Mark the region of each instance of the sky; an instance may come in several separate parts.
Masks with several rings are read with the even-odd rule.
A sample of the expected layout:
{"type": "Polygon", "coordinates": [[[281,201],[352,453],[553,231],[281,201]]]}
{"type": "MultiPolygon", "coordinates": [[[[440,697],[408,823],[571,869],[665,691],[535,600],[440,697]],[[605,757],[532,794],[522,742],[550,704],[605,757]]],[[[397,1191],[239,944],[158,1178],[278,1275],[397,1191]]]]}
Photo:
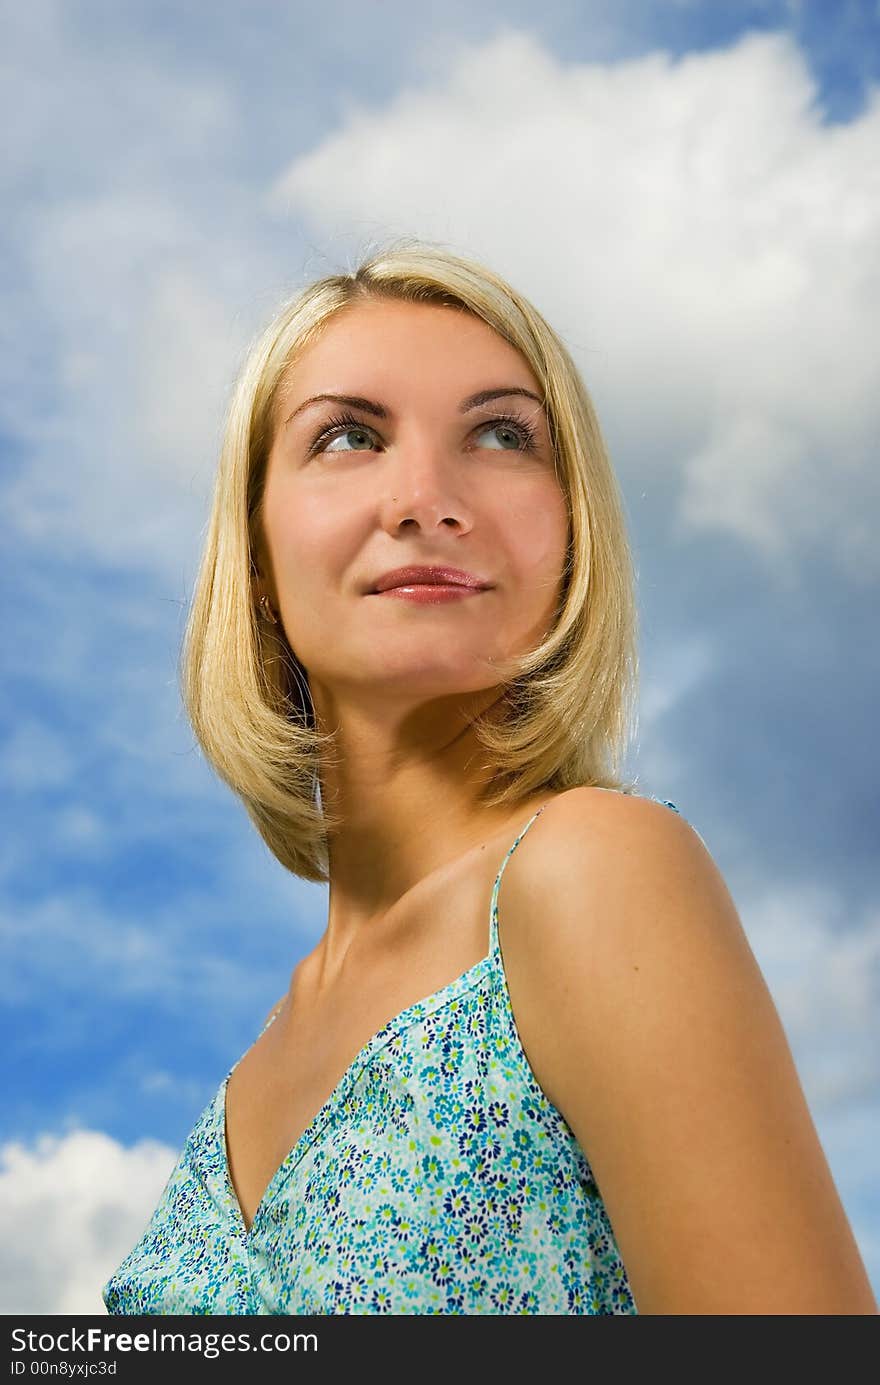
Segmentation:
{"type": "Polygon", "coordinates": [[[7,1313],[101,1313],[100,1286],[140,1236],[193,1123],[325,927],[327,888],[291,877],[268,852],[239,803],[205,764],[181,706],[177,659],[204,533],[225,405],[248,343],[287,297],[394,236],[415,234],[487,263],[524,293],[561,334],[588,385],[621,487],[638,571],[641,683],[639,735],[627,765],[643,793],[672,800],[702,837],[727,882],[784,1024],[811,1112],[876,1294],[880,1287],[880,963],[878,692],[880,293],[880,8],[876,3],[601,0],[413,6],[401,0],[299,2],[2,0],[0,183],[0,502],[5,540],[0,751],[6,826],[0,842],[1,1000],[7,1071],[0,1125],[0,1310],[7,1313]]]}

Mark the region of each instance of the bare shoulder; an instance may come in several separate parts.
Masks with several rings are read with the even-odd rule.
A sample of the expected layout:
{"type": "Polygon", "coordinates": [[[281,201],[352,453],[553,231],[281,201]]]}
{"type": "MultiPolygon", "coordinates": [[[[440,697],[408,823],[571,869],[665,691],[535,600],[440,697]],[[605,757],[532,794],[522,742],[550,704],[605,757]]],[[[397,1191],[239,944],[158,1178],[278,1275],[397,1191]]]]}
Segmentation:
{"type": "Polygon", "coordinates": [[[785,1033],[727,885],[700,834],[674,810],[648,798],[582,787],[552,799],[507,864],[500,904],[500,938],[512,1004],[525,1053],[539,1084],[564,1117],[589,1160],[641,1313],[874,1314],[878,1307],[812,1120],[785,1033]]]}
{"type": "Polygon", "coordinates": [[[637,965],[634,951],[667,950],[672,943],[683,942],[691,930],[703,928],[744,956],[751,952],[730,891],[700,835],[676,811],[650,798],[586,787],[566,791],[551,801],[509,863],[505,877],[505,920],[522,920],[509,925],[518,932],[528,919],[541,919],[541,944],[557,957],[569,947],[585,958],[594,973],[599,966],[606,984],[618,969],[637,965]]]}

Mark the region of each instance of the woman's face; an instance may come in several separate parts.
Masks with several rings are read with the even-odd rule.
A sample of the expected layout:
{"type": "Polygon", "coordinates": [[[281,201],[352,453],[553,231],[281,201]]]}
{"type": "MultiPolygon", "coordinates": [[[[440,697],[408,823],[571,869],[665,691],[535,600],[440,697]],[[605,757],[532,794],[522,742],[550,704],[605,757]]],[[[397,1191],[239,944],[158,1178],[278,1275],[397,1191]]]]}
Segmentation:
{"type": "Polygon", "coordinates": [[[556,476],[540,386],[522,356],[480,319],[454,307],[375,300],[342,310],[288,372],[279,391],[263,498],[263,586],[280,616],[288,641],[306,671],[316,706],[339,708],[354,699],[390,709],[500,685],[499,661],[537,646],[553,622],[563,578],[568,534],[568,507],[556,476]],[[424,600],[375,593],[377,582],[387,571],[408,565],[454,567],[481,579],[486,588],[464,596],[424,600]],[[329,399],[311,402],[320,393],[358,397],[359,404],[329,399]],[[473,397],[489,391],[498,396],[476,403],[473,397]]]}

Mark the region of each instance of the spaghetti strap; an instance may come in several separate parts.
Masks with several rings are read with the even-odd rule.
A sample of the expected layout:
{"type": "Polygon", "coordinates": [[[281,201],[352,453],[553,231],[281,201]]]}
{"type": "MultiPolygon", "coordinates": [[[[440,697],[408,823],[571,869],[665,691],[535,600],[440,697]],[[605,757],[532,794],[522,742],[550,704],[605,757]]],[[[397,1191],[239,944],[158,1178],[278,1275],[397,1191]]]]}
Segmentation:
{"type": "Polygon", "coordinates": [[[548,804],[544,802],[529,819],[519,833],[505,855],[495,879],[492,892],[490,906],[490,923],[489,956],[494,956],[499,953],[498,924],[498,897],[502,876],[507,863],[516,848],[532,824],[548,804]]]}
{"type": "Polygon", "coordinates": [[[283,1007],[284,1001],[283,997],[270,1014],[258,1034],[258,1040],[265,1033],[275,1020],[283,1007]]]}

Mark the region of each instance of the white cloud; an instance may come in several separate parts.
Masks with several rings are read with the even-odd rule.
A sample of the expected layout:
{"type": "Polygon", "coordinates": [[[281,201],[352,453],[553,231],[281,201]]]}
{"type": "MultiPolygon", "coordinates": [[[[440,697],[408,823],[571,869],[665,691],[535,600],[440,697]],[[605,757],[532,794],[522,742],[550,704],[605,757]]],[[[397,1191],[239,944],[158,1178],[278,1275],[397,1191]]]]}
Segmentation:
{"type": "MultiPolygon", "coordinates": [[[[130,900],[109,898],[93,883],[67,881],[63,875],[32,899],[8,891],[0,901],[0,940],[6,963],[0,971],[0,1000],[16,1008],[27,1004],[42,1016],[46,995],[53,998],[51,1025],[53,1036],[63,1035],[72,1046],[83,1041],[82,1026],[93,1022],[96,1008],[105,1003],[113,1007],[149,996],[152,1004],[217,1016],[237,1013],[259,1017],[288,985],[291,961],[313,947],[326,923],[326,886],[299,880],[279,868],[255,833],[222,839],[221,860],[207,880],[180,887],[144,905],[134,882],[130,900]],[[245,923],[259,899],[259,930],[255,936],[245,923]]],[[[0,848],[0,876],[21,866],[0,848]]],[[[121,840],[110,839],[106,850],[123,850],[126,833],[121,840]]],[[[31,874],[39,870],[37,850],[31,874]]]]}
{"type": "Polygon", "coordinates": [[[63,1136],[41,1135],[31,1146],[15,1141],[0,1146],[0,1299],[6,1314],[86,1315],[105,1312],[99,1290],[141,1236],[177,1159],[177,1153],[155,1140],[143,1140],[128,1149],[99,1131],[78,1130],[63,1136]]]}
{"type": "Polygon", "coordinates": [[[193,1079],[185,1079],[163,1069],[156,1069],[144,1073],[139,1082],[140,1090],[149,1095],[159,1094],[166,1097],[172,1097],[195,1110],[204,1099],[204,1087],[193,1079]]]}
{"type": "MultiPolygon", "coordinates": [[[[0,928],[6,959],[1,997],[9,1003],[43,993],[48,982],[56,995],[70,987],[79,985],[84,974],[92,985],[115,978],[114,997],[148,993],[177,994],[181,986],[180,959],[176,958],[169,938],[154,919],[135,921],[123,917],[120,911],[104,904],[87,886],[72,886],[43,894],[37,901],[6,901],[0,913],[0,928]]],[[[213,982],[217,968],[223,969],[219,959],[208,959],[213,982]]]]}
{"type": "Polygon", "coordinates": [[[854,917],[842,897],[825,885],[786,883],[751,894],[745,891],[738,907],[753,949],[769,985],[787,1033],[813,1113],[834,1110],[878,1096],[880,1084],[880,909],[873,907],[854,917]]]}
{"type": "MultiPolygon", "coordinates": [[[[141,567],[172,580],[181,589],[185,571],[193,568],[199,532],[205,521],[225,393],[234,368],[234,332],[219,291],[201,283],[201,272],[181,249],[163,263],[164,249],[155,244],[144,254],[148,267],[131,283],[138,250],[129,244],[119,256],[126,264],[92,264],[110,250],[114,231],[96,207],[82,246],[61,257],[75,264],[103,316],[98,326],[95,311],[58,292],[53,310],[62,350],[58,361],[60,407],[50,415],[30,413],[11,425],[26,442],[29,462],[5,487],[5,501],[16,529],[31,546],[67,558],[95,557],[115,567],[141,567]]],[[[45,261],[56,260],[63,237],[58,212],[47,215],[41,234],[45,261]]],[[[119,219],[137,225],[142,211],[135,199],[120,198],[119,219]]]]}
{"type": "Polygon", "coordinates": [[[116,51],[88,42],[83,27],[52,0],[39,0],[11,18],[1,65],[0,112],[17,135],[0,151],[0,179],[13,209],[3,227],[3,377],[0,381],[0,419],[17,457],[2,493],[12,525],[26,543],[57,558],[93,557],[121,568],[143,568],[179,583],[183,566],[191,567],[200,526],[204,522],[218,424],[241,330],[224,295],[242,258],[252,271],[259,258],[244,240],[230,253],[224,217],[198,211],[192,170],[199,169],[198,187],[210,198],[212,179],[200,175],[213,159],[222,201],[222,162],[238,132],[234,107],[221,82],[193,69],[166,71],[133,43],[116,51]]]}
{"type": "MultiPolygon", "coordinates": [[[[133,919],[83,885],[48,891],[35,901],[5,902],[0,909],[0,932],[6,956],[0,998],[12,1004],[74,989],[81,999],[84,979],[90,996],[108,994],[116,1005],[128,997],[149,997],[170,1004],[187,1003],[220,1013],[231,994],[259,1010],[266,980],[265,973],[243,976],[234,926],[218,908],[214,894],[191,889],[133,919]],[[201,953],[202,935],[209,931],[208,919],[213,919],[209,950],[201,953]]],[[[299,942],[296,922],[284,931],[284,920],[270,920],[266,926],[267,945],[288,938],[291,948],[299,942]]],[[[53,1017],[54,1028],[60,1028],[67,1017],[63,1014],[53,1017]]],[[[287,977],[280,976],[278,989],[282,989],[287,977]]]]}
{"type": "MultiPolygon", "coordinates": [[[[691,454],[684,467],[685,483],[680,512],[683,527],[728,529],[773,559],[781,554],[779,515],[796,513],[797,507],[787,495],[793,477],[797,475],[802,493],[815,496],[822,486],[822,469],[806,454],[806,440],[796,427],[782,425],[769,417],[742,411],[735,415],[715,418],[710,435],[703,446],[691,454]]],[[[791,556],[787,545],[784,556],[791,556]]]]}
{"type": "Polygon", "coordinates": [[[73,759],[64,741],[49,727],[31,716],[23,715],[15,724],[6,740],[0,748],[0,772],[8,785],[18,790],[35,791],[69,783],[73,766],[73,759]]]}
{"type": "Polygon", "coordinates": [[[108,844],[107,822],[85,804],[74,804],[60,810],[55,824],[56,838],[63,849],[75,850],[80,859],[89,859],[105,854],[108,844]]]}
{"type": "Polygon", "coordinates": [[[648,729],[699,687],[717,666],[718,656],[714,641],[702,632],[682,639],[676,643],[668,642],[657,656],[655,677],[650,684],[645,683],[640,696],[640,723],[648,729]]]}

